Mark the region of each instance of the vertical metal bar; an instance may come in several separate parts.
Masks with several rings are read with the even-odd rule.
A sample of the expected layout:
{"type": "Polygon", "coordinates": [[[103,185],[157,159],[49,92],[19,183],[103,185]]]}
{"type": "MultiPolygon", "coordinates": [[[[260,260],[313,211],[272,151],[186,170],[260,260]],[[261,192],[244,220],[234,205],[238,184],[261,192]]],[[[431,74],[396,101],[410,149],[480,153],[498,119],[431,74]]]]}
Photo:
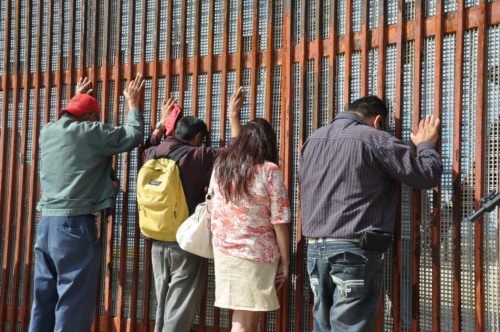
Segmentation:
{"type": "Polygon", "coordinates": [[[236,89],[241,86],[242,78],[242,71],[243,49],[243,0],[239,0],[238,7],[238,17],[237,40],[237,45],[240,45],[237,49],[236,56],[237,61],[236,66],[236,80],[235,87],[236,89]]]}
{"type": "Polygon", "coordinates": [[[55,76],[56,94],[56,118],[58,120],[61,107],[62,93],[62,87],[63,83],[62,76],[62,59],[63,29],[63,21],[64,23],[63,14],[64,9],[63,6],[63,0],[55,0],[59,2],[59,16],[56,18],[59,22],[58,26],[59,26],[58,32],[59,36],[57,40],[59,45],[58,47],[57,62],[57,67],[55,76]]]}
{"type": "MultiPolygon", "coordinates": [[[[432,330],[438,332],[441,325],[441,306],[439,305],[441,297],[441,264],[440,260],[441,256],[440,247],[441,239],[440,226],[441,204],[434,204],[431,228],[432,236],[432,277],[433,281],[432,288],[432,302],[434,307],[432,309],[432,330]]],[[[436,24],[435,37],[435,55],[434,73],[435,77],[434,90],[434,99],[435,117],[441,119],[442,111],[442,70],[443,18],[443,6],[442,1],[437,1],[436,6],[436,13],[435,20],[436,24]]],[[[441,197],[441,182],[438,186],[437,194],[435,191],[436,197],[441,197]]],[[[440,144],[439,149],[440,155],[442,150],[440,144]]]]}
{"type": "Polygon", "coordinates": [[[256,111],[257,87],[257,79],[258,69],[259,65],[257,59],[258,42],[259,12],[259,0],[255,0],[253,3],[253,20],[252,43],[252,48],[250,56],[252,65],[250,69],[251,74],[250,93],[249,95],[250,99],[250,119],[254,119],[256,111]]]}
{"type": "Polygon", "coordinates": [[[324,78],[322,76],[321,66],[322,60],[322,46],[321,33],[320,26],[322,21],[321,18],[323,14],[321,8],[321,0],[316,0],[315,5],[315,17],[311,18],[310,15],[306,16],[310,19],[315,19],[314,29],[316,38],[314,40],[311,48],[311,52],[313,56],[314,62],[314,85],[313,92],[312,115],[312,130],[314,131],[320,127],[320,106],[319,108],[320,100],[320,89],[321,83],[324,78]]]}
{"type": "Polygon", "coordinates": [[[165,86],[165,96],[169,98],[170,89],[171,71],[172,63],[171,65],[172,59],[171,55],[172,43],[172,11],[173,3],[172,5],[173,0],[168,1],[167,17],[167,21],[166,52],[166,58],[164,62],[165,86]]]}
{"type": "Polygon", "coordinates": [[[179,66],[177,71],[179,79],[179,101],[180,105],[184,105],[185,76],[185,69],[186,49],[185,44],[186,46],[186,30],[187,8],[187,0],[182,0],[181,19],[181,24],[180,47],[180,53],[179,66]]]}
{"type": "Polygon", "coordinates": [[[208,64],[207,77],[207,82],[206,105],[206,124],[210,132],[211,128],[212,120],[211,122],[212,114],[212,102],[213,70],[213,46],[214,40],[213,36],[214,18],[214,0],[209,0],[209,8],[208,43],[208,53],[207,60],[208,64]]]}
{"type": "Polygon", "coordinates": [[[267,67],[266,76],[266,86],[265,109],[265,117],[270,123],[272,118],[272,99],[273,89],[272,85],[273,69],[273,50],[274,52],[273,45],[274,27],[273,23],[274,19],[274,1],[268,0],[267,5],[267,11],[268,15],[267,20],[267,36],[268,34],[266,49],[265,58],[265,62],[267,67]]]}
{"type": "Polygon", "coordinates": [[[350,101],[351,89],[351,78],[352,56],[352,0],[346,0],[346,19],[344,39],[345,60],[344,93],[344,106],[349,105],[350,101]]]}
{"type": "MultiPolygon", "coordinates": [[[[403,100],[403,48],[404,44],[403,37],[403,27],[404,21],[403,10],[403,6],[402,2],[398,2],[398,7],[396,33],[396,87],[395,120],[395,137],[402,138],[402,132],[403,100]]],[[[393,328],[396,332],[401,330],[401,324],[400,277],[402,262],[401,253],[402,255],[401,226],[401,202],[396,210],[396,214],[395,231],[396,229],[395,243],[393,249],[394,254],[393,259],[393,320],[394,324],[393,328]]],[[[398,192],[401,193],[401,186],[398,187],[398,192]]],[[[379,21],[384,23],[383,26],[385,30],[385,21],[379,21]]],[[[385,47],[383,51],[385,54],[385,47]]]]}
{"type": "Polygon", "coordinates": [[[336,63],[336,59],[338,43],[337,41],[336,16],[336,8],[337,8],[335,0],[330,0],[330,14],[329,25],[330,45],[331,43],[330,49],[328,53],[329,57],[329,66],[328,89],[328,93],[330,97],[328,104],[328,120],[331,121],[335,114],[335,98],[336,100],[335,91],[336,63]]]}
{"type": "Polygon", "coordinates": [[[192,76],[193,81],[192,98],[192,111],[193,115],[198,115],[198,89],[199,63],[199,54],[200,46],[199,48],[200,38],[200,29],[201,7],[201,1],[197,1],[195,7],[196,16],[195,23],[196,26],[195,29],[194,56],[192,61],[194,61],[193,78],[192,76]]]}
{"type": "Polygon", "coordinates": [[[379,1],[378,12],[378,61],[377,68],[378,72],[377,74],[378,78],[377,87],[377,93],[380,98],[384,98],[385,92],[385,82],[386,58],[386,41],[385,16],[385,12],[384,7],[385,1],[379,1]]]}
{"type": "MultiPolygon", "coordinates": [[[[87,33],[86,18],[88,14],[87,11],[87,3],[85,0],[81,0],[82,9],[81,13],[82,17],[81,20],[82,29],[81,27],[80,50],[80,56],[79,60],[80,60],[79,68],[77,77],[79,78],[84,77],[85,63],[85,56],[86,44],[85,42],[87,37],[87,33]]],[[[48,98],[50,97],[47,91],[48,86],[46,86],[46,94],[48,98]]],[[[48,61],[50,61],[50,56],[49,52],[47,56],[48,57],[48,61]]],[[[49,32],[51,25],[49,22],[49,32]]],[[[48,37],[48,41],[52,40],[48,37]]],[[[48,108],[45,109],[48,110],[48,108]]]]}
{"type": "MultiPolygon", "coordinates": [[[[461,129],[462,115],[463,73],[464,31],[465,29],[464,0],[458,0],[456,15],[457,19],[456,40],[455,85],[455,98],[454,105],[455,111],[453,141],[453,149],[455,152],[455,157],[453,163],[453,181],[454,187],[453,212],[454,220],[460,220],[461,216],[462,195],[461,172],[461,162],[460,153],[462,138],[461,129]]],[[[453,250],[454,256],[453,261],[455,261],[453,275],[454,275],[453,288],[454,299],[453,330],[459,332],[462,319],[461,300],[461,230],[460,221],[453,224],[453,239],[454,237],[453,250]]]]}
{"type": "Polygon", "coordinates": [[[368,47],[369,49],[368,40],[369,21],[368,14],[368,0],[363,0],[362,3],[362,14],[361,12],[362,17],[361,38],[361,96],[366,96],[368,93],[368,47]]]}
{"type": "MultiPolygon", "coordinates": [[[[485,153],[484,134],[486,127],[485,123],[486,115],[487,63],[486,59],[487,53],[487,37],[488,17],[486,13],[488,6],[486,0],[480,0],[479,6],[478,35],[477,83],[476,144],[475,191],[475,201],[476,211],[479,207],[478,203],[484,195],[484,186],[485,174],[484,169],[485,153]]],[[[474,271],[475,293],[475,313],[476,331],[483,331],[485,326],[484,321],[484,310],[485,305],[484,298],[484,246],[484,221],[482,217],[475,222],[474,247],[474,257],[475,267],[474,271]]]]}
{"type": "Polygon", "coordinates": [[[69,43],[68,62],[67,69],[65,73],[66,81],[68,86],[66,100],[70,100],[72,94],[73,80],[73,63],[74,57],[73,58],[74,49],[73,51],[75,35],[75,28],[74,24],[75,20],[75,0],[70,0],[70,5],[69,38],[69,43]]]}
{"type": "MultiPolygon", "coordinates": [[[[420,261],[419,257],[420,235],[420,222],[421,218],[420,209],[420,191],[414,189],[412,195],[412,210],[411,215],[412,219],[411,236],[412,260],[412,278],[411,282],[413,286],[412,289],[412,329],[418,331],[420,322],[419,297],[419,279],[420,261]]],[[[423,38],[423,5],[421,1],[417,1],[415,5],[415,19],[414,24],[415,28],[415,55],[414,64],[413,113],[413,128],[417,129],[420,120],[421,88],[422,82],[421,77],[423,38]]]]}
{"type": "Polygon", "coordinates": [[[222,102],[221,102],[220,137],[220,141],[226,145],[230,142],[225,142],[226,132],[226,119],[227,115],[226,113],[227,109],[228,81],[227,83],[228,63],[229,41],[229,17],[230,5],[229,0],[225,0],[224,3],[224,22],[225,22],[223,30],[223,46],[221,60],[220,60],[222,68],[221,75],[222,86],[221,97],[222,102]]]}

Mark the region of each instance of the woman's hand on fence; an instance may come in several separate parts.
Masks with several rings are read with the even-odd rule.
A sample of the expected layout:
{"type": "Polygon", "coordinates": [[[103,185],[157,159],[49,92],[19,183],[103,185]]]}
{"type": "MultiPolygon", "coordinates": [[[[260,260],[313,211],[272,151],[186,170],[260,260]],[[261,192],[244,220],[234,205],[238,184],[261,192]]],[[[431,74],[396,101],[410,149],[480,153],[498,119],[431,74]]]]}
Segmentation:
{"type": "Polygon", "coordinates": [[[93,92],[92,85],[92,81],[91,81],[86,77],[81,77],[78,81],[76,86],[75,93],[76,94],[89,94],[89,95],[93,92]]]}

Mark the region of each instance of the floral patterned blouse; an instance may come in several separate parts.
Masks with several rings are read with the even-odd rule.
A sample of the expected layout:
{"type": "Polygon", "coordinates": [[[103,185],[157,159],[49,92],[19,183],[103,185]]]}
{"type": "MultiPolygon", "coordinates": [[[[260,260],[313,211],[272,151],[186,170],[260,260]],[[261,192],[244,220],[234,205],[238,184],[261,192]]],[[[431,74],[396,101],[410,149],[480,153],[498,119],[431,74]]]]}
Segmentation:
{"type": "Polygon", "coordinates": [[[212,200],[211,218],[212,216],[211,228],[213,236],[212,241],[215,248],[221,252],[228,255],[268,263],[279,261],[280,255],[273,224],[290,223],[290,205],[286,189],[283,182],[283,177],[279,168],[275,163],[266,162],[255,166],[256,170],[254,178],[248,187],[250,193],[249,197],[243,196],[238,202],[226,201],[219,188],[216,179],[212,176],[211,183],[214,193],[212,200]]]}

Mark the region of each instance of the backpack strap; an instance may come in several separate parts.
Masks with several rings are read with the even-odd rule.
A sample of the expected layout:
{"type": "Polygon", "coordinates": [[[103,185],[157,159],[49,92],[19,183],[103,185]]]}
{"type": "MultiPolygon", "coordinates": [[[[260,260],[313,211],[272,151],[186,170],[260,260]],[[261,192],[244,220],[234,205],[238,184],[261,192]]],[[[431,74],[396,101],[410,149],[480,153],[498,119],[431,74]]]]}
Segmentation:
{"type": "Polygon", "coordinates": [[[179,162],[179,161],[192,147],[188,145],[183,145],[170,152],[166,155],[166,158],[173,160],[177,163],[179,162]]]}

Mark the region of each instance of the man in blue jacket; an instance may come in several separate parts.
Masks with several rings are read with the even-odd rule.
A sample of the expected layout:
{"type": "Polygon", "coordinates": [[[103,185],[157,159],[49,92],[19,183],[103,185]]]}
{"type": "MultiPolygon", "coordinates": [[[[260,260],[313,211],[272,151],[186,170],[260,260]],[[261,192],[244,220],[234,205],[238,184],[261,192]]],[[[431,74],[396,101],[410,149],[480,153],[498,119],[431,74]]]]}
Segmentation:
{"type": "Polygon", "coordinates": [[[114,184],[112,161],[113,155],[131,150],[143,141],[143,116],[139,108],[139,104],[144,84],[143,78],[139,74],[128,86],[124,92],[128,109],[128,120],[123,126],[113,127],[100,122],[98,101],[89,94],[91,82],[85,78],[77,84],[76,94],[62,111],[59,121],[47,123],[42,130],[39,141],[41,152],[41,167],[40,174],[42,194],[38,207],[43,216],[38,227],[35,249],[34,301],[32,307],[30,331],[90,331],[96,303],[100,249],[100,242],[97,224],[98,215],[114,206],[114,201],[117,190],[114,184]]]}

